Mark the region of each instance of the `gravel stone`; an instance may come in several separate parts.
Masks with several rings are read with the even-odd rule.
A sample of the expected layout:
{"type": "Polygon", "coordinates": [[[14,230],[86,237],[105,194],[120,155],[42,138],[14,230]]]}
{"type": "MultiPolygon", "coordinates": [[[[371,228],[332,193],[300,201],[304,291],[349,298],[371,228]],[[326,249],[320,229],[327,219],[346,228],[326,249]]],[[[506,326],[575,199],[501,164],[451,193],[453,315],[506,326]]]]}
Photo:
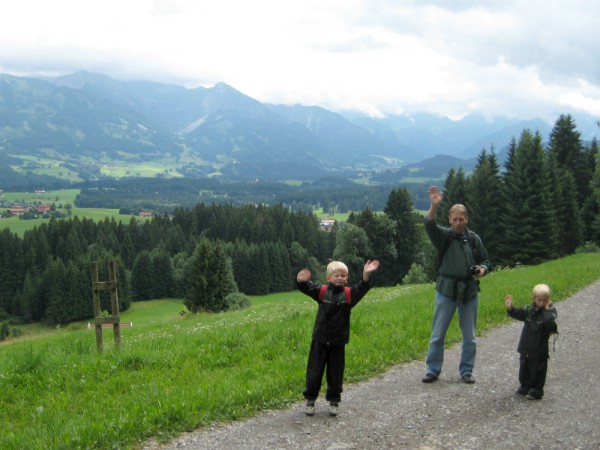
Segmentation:
{"type": "Polygon", "coordinates": [[[168,444],[147,443],[143,448],[148,450],[253,449],[319,449],[328,450],[351,449],[406,449],[429,450],[454,449],[600,449],[600,385],[597,381],[600,370],[600,280],[557,304],[559,335],[550,358],[544,398],[538,401],[527,399],[514,393],[518,385],[518,354],[515,350],[523,323],[514,321],[490,331],[478,338],[478,351],[474,376],[477,383],[468,385],[461,381],[458,371],[460,344],[452,346],[445,353],[444,370],[436,382],[429,384],[420,382],[426,368],[423,360],[395,366],[381,375],[360,383],[346,384],[337,418],[329,416],[326,402],[320,397],[316,404],[316,415],[309,417],[303,414],[304,402],[299,402],[286,410],[265,411],[248,420],[214,425],[181,435],[168,444]]]}

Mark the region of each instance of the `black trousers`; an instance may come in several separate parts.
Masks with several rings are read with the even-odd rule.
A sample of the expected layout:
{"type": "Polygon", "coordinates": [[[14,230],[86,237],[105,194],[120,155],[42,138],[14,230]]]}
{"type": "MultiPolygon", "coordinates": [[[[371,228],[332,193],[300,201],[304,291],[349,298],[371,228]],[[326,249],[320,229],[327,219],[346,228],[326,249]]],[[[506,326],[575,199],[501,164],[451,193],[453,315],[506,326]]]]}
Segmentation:
{"type": "Polygon", "coordinates": [[[543,391],[547,372],[548,362],[548,358],[538,358],[534,359],[521,356],[520,359],[519,380],[522,388],[528,391],[528,393],[538,397],[542,397],[544,392],[543,391]]]}
{"type": "Polygon", "coordinates": [[[306,375],[306,389],[303,394],[306,399],[313,401],[318,397],[321,388],[323,375],[326,368],[326,379],[327,383],[326,400],[330,402],[340,402],[343,383],[343,379],[345,367],[345,344],[332,346],[312,340],[308,359],[306,375]]]}

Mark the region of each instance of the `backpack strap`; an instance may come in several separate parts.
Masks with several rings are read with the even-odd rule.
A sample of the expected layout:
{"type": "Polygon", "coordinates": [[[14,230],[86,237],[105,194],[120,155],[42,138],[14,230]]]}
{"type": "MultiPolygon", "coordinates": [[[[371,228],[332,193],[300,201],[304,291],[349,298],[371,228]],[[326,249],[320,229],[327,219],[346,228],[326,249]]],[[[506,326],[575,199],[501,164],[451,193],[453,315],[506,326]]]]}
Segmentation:
{"type": "MultiPolygon", "coordinates": [[[[344,293],[346,301],[346,303],[350,305],[352,303],[351,294],[351,288],[346,286],[344,288],[344,293]]],[[[328,285],[324,284],[320,287],[318,298],[320,302],[324,299],[327,289],[328,285]]]]}
{"type": "Polygon", "coordinates": [[[350,305],[352,302],[351,295],[351,291],[350,287],[346,287],[348,286],[344,287],[345,299],[346,297],[346,303],[350,305]]]}
{"type": "MultiPolygon", "coordinates": [[[[441,250],[440,250],[438,254],[438,261],[439,265],[441,265],[443,257],[450,246],[452,241],[454,238],[454,232],[451,232],[447,235],[441,250]]],[[[472,250],[473,256],[476,263],[478,258],[476,258],[477,252],[477,247],[476,236],[475,232],[467,229],[466,231],[469,244],[472,250]]]]}
{"type": "Polygon", "coordinates": [[[327,290],[327,286],[326,284],[322,284],[319,291],[319,295],[318,297],[319,301],[322,301],[324,298],[327,290]]]}

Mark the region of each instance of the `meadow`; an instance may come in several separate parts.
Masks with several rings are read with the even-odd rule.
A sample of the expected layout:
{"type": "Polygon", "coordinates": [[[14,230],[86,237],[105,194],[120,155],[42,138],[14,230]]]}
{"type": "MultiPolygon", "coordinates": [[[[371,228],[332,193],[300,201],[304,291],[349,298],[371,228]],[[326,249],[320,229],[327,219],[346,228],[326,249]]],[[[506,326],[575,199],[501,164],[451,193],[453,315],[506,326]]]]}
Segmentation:
{"type": "MultiPolygon", "coordinates": [[[[132,216],[119,214],[119,209],[95,208],[79,208],[74,205],[74,200],[81,190],[77,189],[64,189],[66,190],[48,191],[43,193],[27,192],[4,192],[0,199],[10,203],[19,202],[29,204],[36,202],[40,202],[46,204],[50,204],[54,203],[59,211],[65,214],[69,214],[65,206],[67,204],[71,206],[70,214],[67,218],[76,216],[97,221],[114,218],[118,222],[120,221],[127,224],[132,216]]],[[[20,220],[18,216],[14,216],[6,218],[0,218],[0,229],[8,228],[12,232],[22,237],[26,231],[42,224],[48,222],[49,218],[41,218],[26,220],[20,220]]],[[[138,217],[139,220],[147,220],[142,218],[138,217]]]]}
{"type": "MultiPolygon", "coordinates": [[[[97,352],[94,329],[87,330],[87,323],[72,324],[59,329],[47,328],[0,344],[0,449],[141,448],[150,436],[165,442],[181,432],[214,423],[246,418],[261,410],[283,408],[302,400],[305,366],[316,308],[314,301],[295,291],[253,298],[251,308],[218,314],[180,314],[184,307],[180,299],[165,299],[134,303],[121,317],[122,322],[133,322],[133,328],[121,328],[122,344],[118,347],[114,345],[112,330],[104,329],[104,352],[97,352]]],[[[385,371],[390,366],[424,358],[428,343],[433,307],[433,284],[372,289],[353,311],[350,343],[347,348],[346,383],[354,383],[385,371]]],[[[509,321],[503,302],[505,294],[512,293],[518,306],[529,303],[532,285],[545,281],[552,287],[560,321],[560,302],[600,278],[600,253],[574,255],[535,266],[494,271],[482,280],[478,334],[509,321]]],[[[455,317],[448,335],[448,345],[461,339],[455,317]]]]}

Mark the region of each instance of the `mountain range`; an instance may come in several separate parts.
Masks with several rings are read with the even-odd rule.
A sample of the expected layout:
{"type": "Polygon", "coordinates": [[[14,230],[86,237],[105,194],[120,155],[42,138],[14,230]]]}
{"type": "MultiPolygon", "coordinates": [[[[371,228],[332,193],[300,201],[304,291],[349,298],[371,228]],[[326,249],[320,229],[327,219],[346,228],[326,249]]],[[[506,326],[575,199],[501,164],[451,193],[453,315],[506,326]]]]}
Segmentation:
{"type": "MultiPolygon", "coordinates": [[[[261,178],[275,180],[308,180],[335,175],[349,176],[360,171],[404,168],[417,172],[430,162],[439,165],[441,155],[444,166],[462,166],[467,170],[473,167],[476,157],[484,148],[500,155],[512,138],[518,138],[524,128],[540,132],[546,141],[553,125],[540,119],[525,121],[503,118],[487,121],[483,116],[471,115],[457,121],[429,114],[376,118],[354,113],[336,113],[317,106],[264,104],[221,82],[209,88],[200,87],[189,89],[182,86],[142,81],[118,81],[106,75],[82,71],[51,79],[40,79],[0,75],[0,174],[3,178],[18,166],[23,173],[50,159],[83,180],[102,176],[99,166],[107,162],[125,161],[130,164],[160,163],[170,168],[164,176],[204,177],[217,176],[228,181],[240,181],[261,178]]],[[[575,119],[583,137],[598,131],[592,118],[575,119]]]]}

